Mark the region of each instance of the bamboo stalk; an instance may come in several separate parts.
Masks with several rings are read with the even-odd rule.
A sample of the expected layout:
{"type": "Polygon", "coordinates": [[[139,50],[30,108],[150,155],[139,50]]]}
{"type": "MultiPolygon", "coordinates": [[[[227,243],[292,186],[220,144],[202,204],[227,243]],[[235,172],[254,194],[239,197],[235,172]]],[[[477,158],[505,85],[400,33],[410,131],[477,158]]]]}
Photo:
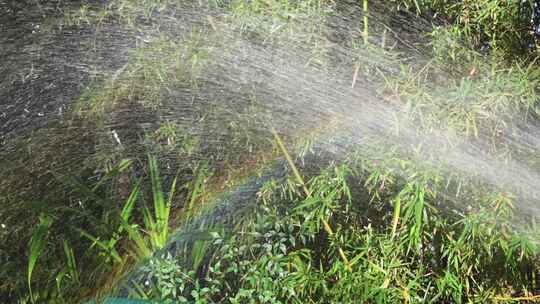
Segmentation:
{"type": "MultiPolygon", "coordinates": [[[[273,127],[271,131],[276,141],[278,146],[285,157],[298,183],[300,183],[305,194],[307,198],[311,197],[311,194],[307,187],[294,162],[292,158],[288,152],[283,142],[277,132],[273,127]]],[[[352,268],[348,259],[345,253],[338,244],[338,252],[341,258],[346,266],[348,270],[352,272],[352,268]]],[[[324,230],[333,238],[335,237],[335,233],[327,221],[323,218],[320,220],[322,221],[324,230]]]]}
{"type": "Polygon", "coordinates": [[[369,44],[368,43],[369,34],[368,23],[368,0],[363,0],[363,40],[365,45],[369,44]]]}
{"type": "Polygon", "coordinates": [[[400,215],[401,203],[401,198],[398,197],[395,201],[394,204],[394,209],[392,222],[392,226],[391,239],[393,239],[394,238],[396,233],[400,215]]]}
{"type": "Polygon", "coordinates": [[[513,297],[506,297],[500,296],[491,298],[497,301],[534,301],[540,299],[540,295],[534,295],[532,296],[513,297]]]}

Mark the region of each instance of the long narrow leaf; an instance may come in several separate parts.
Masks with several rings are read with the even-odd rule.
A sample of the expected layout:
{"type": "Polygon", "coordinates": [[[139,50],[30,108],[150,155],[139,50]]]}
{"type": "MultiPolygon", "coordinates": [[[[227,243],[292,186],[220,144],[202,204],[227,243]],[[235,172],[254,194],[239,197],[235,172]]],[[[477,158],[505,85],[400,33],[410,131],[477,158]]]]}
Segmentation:
{"type": "Polygon", "coordinates": [[[31,285],[31,281],[32,275],[38,259],[45,247],[46,242],[46,238],[48,234],[49,229],[52,223],[52,218],[45,215],[41,215],[39,224],[33,232],[30,242],[28,267],[27,278],[30,295],[32,302],[34,299],[32,293],[31,285]]]}
{"type": "Polygon", "coordinates": [[[64,252],[66,256],[67,262],[67,268],[69,273],[71,277],[75,282],[79,282],[79,276],[76,264],[75,256],[74,255],[73,250],[69,244],[65,239],[63,243],[64,252]]]}
{"type": "Polygon", "coordinates": [[[125,221],[123,219],[121,222],[122,227],[127,231],[129,237],[135,244],[135,252],[137,256],[138,259],[143,259],[151,255],[152,252],[143,236],[139,231],[139,230],[135,228],[125,221]]]}
{"type": "Polygon", "coordinates": [[[106,243],[91,235],[83,230],[77,229],[81,234],[82,235],[87,238],[93,242],[93,245],[96,245],[106,252],[112,257],[114,261],[119,263],[123,261],[122,260],[120,256],[114,247],[113,245],[111,248],[111,243],[106,243]]]}
{"type": "MultiPolygon", "coordinates": [[[[121,219],[124,221],[128,222],[137,199],[140,191],[140,182],[138,182],[135,186],[127,200],[121,212],[121,219]]],[[[120,233],[122,230],[121,226],[119,230],[120,233]]]]}
{"type": "Polygon", "coordinates": [[[159,248],[162,248],[166,244],[168,237],[168,229],[170,212],[172,205],[172,201],[175,194],[176,187],[177,181],[177,177],[175,177],[171,185],[166,205],[164,206],[163,213],[162,224],[160,228],[160,231],[158,232],[160,236],[159,248]]]}
{"type": "Polygon", "coordinates": [[[154,211],[156,215],[156,219],[158,223],[162,220],[164,212],[165,203],[159,175],[159,170],[156,158],[150,155],[148,156],[149,162],[149,170],[151,182],[152,191],[154,207],[154,211]]]}
{"type": "Polygon", "coordinates": [[[93,192],[97,191],[101,185],[102,185],[108,180],[117,175],[121,173],[131,166],[131,161],[127,159],[122,159],[124,160],[121,160],[119,164],[118,164],[104,176],[100,178],[100,179],[92,189],[93,192]]]}
{"type": "Polygon", "coordinates": [[[191,193],[189,202],[187,206],[187,211],[189,217],[193,209],[195,202],[198,198],[200,196],[206,175],[206,164],[203,165],[203,166],[199,168],[196,178],[192,184],[191,188],[191,193]]]}

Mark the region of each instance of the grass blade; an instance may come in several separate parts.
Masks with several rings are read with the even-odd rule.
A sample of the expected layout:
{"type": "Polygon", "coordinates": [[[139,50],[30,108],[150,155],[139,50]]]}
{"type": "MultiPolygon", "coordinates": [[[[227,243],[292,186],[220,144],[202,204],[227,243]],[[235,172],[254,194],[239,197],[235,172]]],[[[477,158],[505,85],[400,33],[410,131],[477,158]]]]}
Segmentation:
{"type": "Polygon", "coordinates": [[[121,263],[123,261],[114,247],[115,242],[109,242],[109,244],[108,244],[104,242],[84,231],[79,229],[77,229],[81,234],[82,235],[87,238],[93,242],[93,245],[96,245],[102,249],[106,252],[112,257],[115,262],[121,263]]]}
{"type": "Polygon", "coordinates": [[[156,217],[158,224],[163,220],[163,218],[165,203],[159,175],[159,170],[156,158],[150,155],[148,157],[149,165],[149,169],[153,199],[154,206],[156,217]]]}
{"type": "Polygon", "coordinates": [[[41,215],[39,219],[40,223],[33,232],[31,238],[30,242],[28,267],[27,276],[28,286],[32,302],[35,302],[32,294],[31,281],[32,275],[36,265],[38,259],[45,247],[46,243],[46,238],[48,234],[49,229],[52,223],[52,218],[45,215],[41,215]]]}
{"type": "Polygon", "coordinates": [[[68,272],[71,277],[71,279],[75,281],[75,282],[79,282],[79,274],[77,270],[76,262],[73,250],[69,244],[65,239],[63,243],[64,252],[66,256],[67,262],[67,266],[68,272]]]}
{"type": "Polygon", "coordinates": [[[143,259],[153,254],[145,239],[143,235],[139,231],[139,230],[135,228],[125,221],[123,219],[121,222],[122,227],[127,231],[129,237],[135,244],[135,253],[138,259],[143,259]]]}
{"type": "MultiPolygon", "coordinates": [[[[128,222],[134,207],[140,191],[140,182],[138,182],[135,186],[127,200],[121,212],[121,219],[124,221],[128,222]]],[[[119,229],[119,232],[121,232],[121,229],[119,229]]]]}

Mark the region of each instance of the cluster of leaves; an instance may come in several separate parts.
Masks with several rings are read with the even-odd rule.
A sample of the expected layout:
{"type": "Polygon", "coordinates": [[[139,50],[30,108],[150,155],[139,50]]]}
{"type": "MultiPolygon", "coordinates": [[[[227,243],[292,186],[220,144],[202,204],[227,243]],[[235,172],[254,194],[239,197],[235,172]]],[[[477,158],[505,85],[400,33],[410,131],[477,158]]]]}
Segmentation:
{"type": "Polygon", "coordinates": [[[253,1],[234,0],[226,4],[232,13],[231,17],[233,22],[239,26],[242,30],[254,30],[261,31],[265,34],[275,35],[280,32],[287,32],[305,35],[309,35],[310,31],[306,31],[306,27],[315,31],[324,19],[329,7],[324,1],[319,0],[297,1],[284,0],[274,1],[263,1],[259,0],[253,1]]]}
{"type": "MultiPolygon", "coordinates": [[[[210,303],[228,300],[234,303],[372,302],[422,301],[441,302],[480,302],[518,294],[526,297],[536,290],[537,252],[534,226],[516,227],[517,217],[513,197],[500,193],[486,196],[483,186],[466,191],[443,178],[443,172],[428,171],[406,160],[389,158],[391,163],[375,164],[370,159],[331,167],[310,179],[304,191],[298,190],[303,182],[291,179],[286,184],[271,183],[261,191],[260,204],[253,216],[246,218],[237,231],[215,234],[188,245],[184,254],[178,257],[160,256],[144,267],[144,278],[134,292],[138,296],[164,301],[210,303]],[[453,208],[455,201],[466,202],[471,208],[453,208]],[[461,194],[449,200],[451,189],[461,194]]],[[[157,173],[151,173],[150,198],[144,199],[138,184],[116,179],[128,168],[122,161],[118,167],[112,166],[101,180],[90,187],[75,179],[69,182],[77,197],[64,212],[41,216],[31,240],[26,282],[36,290],[28,299],[48,300],[65,296],[71,301],[92,294],[98,285],[114,285],[114,280],[129,267],[130,261],[146,257],[165,244],[172,196],[165,200],[157,173]],[[57,234],[63,227],[61,217],[70,218],[87,238],[80,242],[81,231],[76,229],[57,234]],[[40,265],[39,257],[64,257],[40,265]],[[135,201],[150,202],[147,207],[135,208],[135,201]],[[65,243],[61,237],[74,241],[65,243]]],[[[532,110],[538,113],[533,66],[516,65],[510,69],[483,65],[481,55],[463,47],[469,41],[472,47],[487,41],[493,48],[507,50],[526,40],[513,26],[523,21],[515,16],[515,3],[490,0],[480,3],[429,1],[401,2],[421,13],[427,7],[451,19],[455,26],[434,31],[432,37],[436,61],[454,68],[451,72],[469,74],[449,87],[427,87],[428,72],[414,73],[406,69],[398,77],[387,80],[389,90],[404,100],[425,129],[436,127],[455,129],[457,133],[475,136],[483,132],[498,137],[519,116],[532,110]],[[508,15],[503,15],[505,6],[511,6],[508,15]]],[[[132,51],[128,64],[101,90],[92,90],[81,98],[82,110],[109,114],[132,102],[154,110],[160,108],[171,90],[196,90],[205,85],[197,82],[211,53],[205,32],[192,31],[180,42],[163,35],[132,51]]],[[[324,19],[324,1],[240,1],[214,1],[216,5],[228,7],[241,30],[248,32],[255,28],[269,37],[275,34],[292,34],[295,40],[312,42],[307,26],[315,33],[324,19]],[[301,30],[295,33],[295,25],[300,24],[301,30]]],[[[98,14],[82,8],[70,16],[72,25],[91,24],[115,16],[135,29],[146,22],[169,1],[122,0],[98,14]]],[[[200,140],[190,136],[179,122],[167,121],[144,137],[148,146],[156,144],[156,153],[171,152],[189,156],[201,146],[200,140]]],[[[255,153],[253,141],[260,140],[250,128],[261,122],[252,120],[260,111],[256,101],[227,126],[232,135],[229,148],[255,153]]],[[[193,182],[185,210],[191,210],[199,190],[199,177],[193,182]]],[[[221,123],[219,112],[209,121],[221,123]]],[[[381,66],[397,62],[391,56],[381,66]]],[[[109,157],[109,150],[96,148],[109,157]]],[[[109,134],[108,126],[101,134],[109,134]]]]}
{"type": "Polygon", "coordinates": [[[513,159],[518,159],[537,168],[536,151],[520,147],[520,134],[531,124],[535,125],[540,118],[540,106],[537,89],[540,75],[535,62],[505,62],[495,55],[484,55],[459,42],[455,29],[437,27],[430,33],[433,56],[433,60],[419,67],[401,64],[399,73],[383,76],[385,94],[404,105],[409,119],[415,122],[415,126],[422,136],[443,130],[454,140],[458,138],[483,143],[495,156],[513,159]]]}
{"type": "Polygon", "coordinates": [[[525,55],[531,50],[535,42],[534,25],[535,13],[535,1],[528,0],[524,1],[487,0],[479,1],[430,0],[393,0],[398,9],[403,8],[410,10],[427,17],[440,17],[458,32],[466,42],[478,48],[490,49],[496,52],[501,52],[510,57],[516,54],[525,55]]]}
{"type": "Polygon", "coordinates": [[[386,87],[389,93],[401,99],[407,107],[411,114],[419,119],[420,124],[428,128],[437,127],[441,129],[451,129],[461,135],[476,137],[483,135],[495,137],[503,133],[511,133],[510,128],[517,122],[525,122],[537,115],[536,88],[538,81],[538,73],[534,66],[521,66],[517,65],[511,68],[489,69],[480,65],[470,65],[470,72],[475,75],[463,77],[458,80],[445,81],[443,86],[437,86],[436,82],[431,82],[429,77],[438,71],[429,67],[417,72],[409,67],[403,66],[400,74],[386,79],[386,87]]]}
{"type": "MultiPolygon", "coordinates": [[[[164,192],[156,158],[149,155],[148,167],[149,187],[144,187],[140,180],[126,187],[132,187],[130,192],[117,194],[102,191],[116,182],[121,174],[125,174],[132,165],[130,161],[125,160],[121,162],[91,187],[73,178],[66,181],[81,197],[78,206],[73,206],[64,210],[52,210],[41,215],[39,223],[34,230],[29,244],[27,280],[29,294],[18,299],[22,302],[49,302],[68,303],[75,302],[90,295],[108,292],[116,286],[116,282],[134,263],[145,259],[161,248],[167,243],[171,227],[169,220],[174,198],[186,197],[185,207],[186,214],[193,211],[188,207],[199,197],[201,184],[205,178],[199,178],[191,183],[184,185],[180,194],[176,193],[176,178],[171,182],[170,191],[164,192]],[[56,226],[62,226],[59,216],[72,217],[80,217],[78,221],[71,220],[72,226],[64,227],[64,231],[58,231],[56,226]],[[102,206],[106,211],[91,210],[89,205],[102,206]],[[114,200],[126,199],[120,205],[114,200]],[[51,260],[52,256],[60,259],[51,260]]],[[[122,191],[123,186],[114,186],[112,191],[122,191]]]]}
{"type": "Polygon", "coordinates": [[[152,40],[148,45],[133,49],[125,66],[121,69],[106,84],[100,84],[103,88],[96,93],[96,88],[92,87],[89,91],[82,95],[79,101],[78,110],[86,114],[103,115],[103,113],[112,109],[119,103],[139,102],[147,107],[156,108],[164,97],[162,92],[163,88],[181,88],[185,87],[196,88],[196,81],[210,55],[209,47],[204,42],[205,33],[194,29],[181,38],[162,35],[152,40]]]}
{"type": "Polygon", "coordinates": [[[167,302],[219,303],[225,300],[234,303],[352,303],[371,301],[385,303],[426,301],[432,303],[448,302],[459,303],[469,302],[482,303],[518,295],[528,296],[538,288],[535,278],[538,268],[537,244],[533,236],[537,228],[533,225],[517,225],[518,217],[514,199],[508,194],[470,191],[465,196],[473,207],[457,206],[448,189],[453,189],[438,171],[422,170],[411,161],[397,158],[390,162],[374,164],[372,160],[352,161],[343,165],[333,165],[312,177],[305,186],[311,195],[306,197],[294,181],[283,183],[271,182],[261,189],[257,211],[235,231],[212,235],[202,253],[205,263],[195,265],[185,263],[192,251],[178,257],[155,259],[151,267],[147,267],[137,296],[167,302]],[[327,233],[324,222],[335,228],[333,236],[327,233]],[[338,253],[342,248],[348,259],[344,261],[338,253]]]}

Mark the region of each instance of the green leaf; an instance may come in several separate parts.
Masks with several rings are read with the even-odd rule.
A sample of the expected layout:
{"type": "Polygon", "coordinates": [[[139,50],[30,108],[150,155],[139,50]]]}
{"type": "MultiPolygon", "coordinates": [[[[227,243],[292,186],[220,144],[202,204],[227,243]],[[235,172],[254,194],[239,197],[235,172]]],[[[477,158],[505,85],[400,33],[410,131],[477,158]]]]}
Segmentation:
{"type": "Polygon", "coordinates": [[[105,243],[107,242],[102,241],[86,232],[80,229],[77,229],[83,236],[87,238],[93,242],[93,245],[96,245],[106,252],[114,261],[119,263],[123,261],[122,260],[120,256],[114,247],[115,242],[111,242],[105,243]]]}
{"type": "Polygon", "coordinates": [[[34,299],[32,294],[31,281],[32,275],[38,259],[44,249],[46,244],[46,240],[50,226],[51,226],[53,221],[52,218],[46,215],[42,214],[39,219],[40,223],[38,225],[34,230],[31,237],[29,248],[29,256],[27,276],[28,285],[31,299],[33,303],[34,299]]]}
{"type": "MultiPolygon", "coordinates": [[[[137,199],[140,191],[140,182],[138,182],[135,186],[127,200],[121,212],[121,219],[124,221],[128,222],[137,199]]],[[[119,232],[121,232],[121,229],[119,229],[119,232]]]]}

